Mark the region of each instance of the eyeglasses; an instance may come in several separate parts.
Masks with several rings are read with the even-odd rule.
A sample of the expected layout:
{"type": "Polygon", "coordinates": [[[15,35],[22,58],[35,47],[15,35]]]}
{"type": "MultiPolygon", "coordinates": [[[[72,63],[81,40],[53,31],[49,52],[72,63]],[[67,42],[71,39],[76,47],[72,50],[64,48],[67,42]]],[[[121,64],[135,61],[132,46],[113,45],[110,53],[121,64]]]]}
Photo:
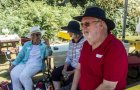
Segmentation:
{"type": "Polygon", "coordinates": [[[42,35],[39,33],[35,33],[31,35],[36,36],[38,37],[42,35]]]}
{"type": "Polygon", "coordinates": [[[81,27],[85,27],[83,26],[88,27],[92,24],[90,23],[100,22],[100,20],[96,21],[93,21],[89,22],[81,23],[81,27]]]}

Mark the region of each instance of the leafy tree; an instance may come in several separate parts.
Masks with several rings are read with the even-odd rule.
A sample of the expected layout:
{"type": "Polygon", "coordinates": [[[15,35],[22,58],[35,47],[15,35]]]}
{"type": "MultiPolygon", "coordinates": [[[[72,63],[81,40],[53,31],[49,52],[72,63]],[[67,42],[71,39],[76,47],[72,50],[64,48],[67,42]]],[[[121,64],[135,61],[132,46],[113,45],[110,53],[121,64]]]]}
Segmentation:
{"type": "MultiPolygon", "coordinates": [[[[84,8],[91,6],[95,6],[103,8],[106,12],[107,13],[107,17],[108,17],[113,20],[114,20],[114,21],[116,24],[116,28],[113,32],[113,33],[117,33],[119,35],[117,36],[122,36],[123,21],[124,15],[124,1],[126,0],[84,0],[84,3],[83,0],[63,0],[67,3],[68,2],[72,2],[70,3],[74,6],[77,6],[79,3],[83,8],[84,11],[86,9],[84,8]],[[81,5],[80,3],[81,1],[81,5]]],[[[135,30],[136,23],[138,22],[138,18],[140,17],[139,14],[140,16],[140,0],[128,0],[128,13],[127,18],[126,33],[128,35],[136,35],[135,30]]]]}
{"type": "MultiPolygon", "coordinates": [[[[124,15],[124,1],[126,0],[88,0],[87,5],[86,3],[85,7],[90,6],[96,6],[101,7],[106,11],[107,15],[107,17],[108,17],[114,21],[116,25],[116,27],[114,31],[112,32],[114,33],[118,33],[118,36],[122,36],[123,21],[124,15]]],[[[128,35],[136,35],[135,31],[135,27],[138,20],[138,17],[140,17],[139,14],[140,16],[140,0],[128,0],[128,13],[127,18],[126,33],[128,35]]]]}
{"type": "Polygon", "coordinates": [[[29,1],[25,1],[23,0],[22,2],[21,0],[19,5],[15,4],[14,4],[10,6],[6,6],[9,4],[5,3],[6,8],[4,9],[5,8],[0,9],[1,13],[0,22],[1,20],[0,27],[1,29],[6,28],[10,29],[11,32],[9,33],[16,33],[20,35],[21,36],[26,35],[29,31],[30,27],[37,25],[41,26],[41,29],[45,31],[45,36],[46,36],[51,39],[55,37],[58,31],[61,30],[61,26],[67,25],[67,23],[71,20],[73,16],[78,15],[79,15],[79,10],[81,10],[81,8],[79,7],[75,8],[73,7],[69,4],[68,3],[66,7],[56,6],[51,6],[45,3],[46,2],[38,1],[33,1],[35,2],[29,1]]]}
{"type": "MultiPolygon", "coordinates": [[[[123,21],[124,13],[124,0],[0,0],[0,23],[0,29],[6,28],[8,28],[11,32],[9,33],[16,33],[20,35],[21,36],[26,35],[29,31],[30,27],[34,26],[35,25],[40,25],[43,30],[45,30],[45,35],[49,37],[50,38],[55,37],[55,36],[62,26],[67,25],[67,24],[72,18],[73,17],[79,15],[84,11],[86,7],[91,6],[96,6],[101,7],[106,11],[107,15],[110,19],[113,19],[116,24],[116,31],[115,29],[113,33],[118,33],[119,36],[123,35],[122,34],[123,21]]],[[[128,10],[126,34],[128,33],[128,35],[132,35],[136,34],[135,32],[135,28],[137,21],[138,23],[138,18],[140,14],[140,0],[128,0],[128,10]]],[[[0,31],[0,33],[2,33],[1,30],[0,31]]]]}

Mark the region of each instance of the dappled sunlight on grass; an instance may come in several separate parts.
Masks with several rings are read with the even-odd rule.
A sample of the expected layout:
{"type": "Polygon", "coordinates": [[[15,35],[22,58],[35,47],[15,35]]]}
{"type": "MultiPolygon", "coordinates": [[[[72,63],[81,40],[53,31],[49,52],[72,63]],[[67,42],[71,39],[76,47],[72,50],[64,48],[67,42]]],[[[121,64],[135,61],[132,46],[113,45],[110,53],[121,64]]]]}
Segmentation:
{"type": "Polygon", "coordinates": [[[10,76],[7,70],[8,70],[9,66],[9,63],[6,59],[4,55],[0,55],[0,82],[3,81],[5,81],[10,80],[10,76]]]}
{"type": "Polygon", "coordinates": [[[5,64],[7,65],[0,66],[0,83],[2,81],[9,80],[10,75],[9,74],[7,70],[8,70],[9,64],[5,64]]]}

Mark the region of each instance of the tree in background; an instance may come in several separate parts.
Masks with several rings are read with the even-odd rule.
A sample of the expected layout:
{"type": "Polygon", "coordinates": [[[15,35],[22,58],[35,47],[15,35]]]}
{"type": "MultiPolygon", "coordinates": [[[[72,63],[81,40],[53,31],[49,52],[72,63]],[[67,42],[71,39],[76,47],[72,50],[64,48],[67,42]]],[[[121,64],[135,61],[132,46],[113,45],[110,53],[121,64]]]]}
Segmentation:
{"type": "MultiPolygon", "coordinates": [[[[116,30],[113,31],[113,33],[118,33],[119,36],[123,35],[122,34],[122,29],[124,13],[124,1],[126,0],[0,0],[0,22],[0,33],[2,33],[1,30],[4,28],[8,28],[10,31],[10,33],[16,33],[20,35],[21,36],[26,35],[28,32],[30,27],[34,25],[40,25],[42,29],[46,31],[46,36],[50,36],[49,38],[55,37],[56,33],[60,30],[60,27],[65,25],[71,20],[73,16],[76,16],[82,13],[83,13],[84,9],[89,6],[98,6],[103,8],[107,13],[107,17],[108,17],[114,20],[116,24],[116,30]]],[[[128,0],[128,12],[127,23],[126,34],[128,35],[132,35],[136,34],[135,31],[135,27],[138,20],[138,18],[140,14],[140,0],[128,0]]]]}
{"type": "Polygon", "coordinates": [[[60,27],[65,25],[71,20],[73,16],[78,15],[79,15],[79,11],[82,9],[79,7],[72,7],[69,3],[66,7],[56,6],[51,6],[42,1],[25,1],[23,0],[19,2],[19,1],[16,2],[12,4],[9,2],[8,1],[10,0],[8,0],[2,3],[4,5],[1,5],[2,9],[0,9],[1,13],[0,21],[1,21],[0,25],[0,29],[7,28],[12,32],[9,33],[16,33],[20,35],[21,36],[23,36],[27,34],[29,30],[29,28],[33,26],[34,25],[40,25],[43,30],[45,30],[45,36],[52,39],[52,36],[53,38],[60,29],[61,31],[60,27]]]}
{"type": "MultiPolygon", "coordinates": [[[[117,29],[112,32],[115,34],[119,33],[118,34],[118,36],[121,36],[122,34],[123,23],[124,13],[124,4],[125,0],[64,0],[63,3],[65,3],[65,4],[70,2],[73,5],[71,6],[75,6],[80,5],[83,9],[83,11],[86,7],[91,6],[96,6],[101,7],[107,12],[107,16],[115,21],[116,25],[116,28],[114,29],[117,29]]],[[[126,31],[126,35],[134,35],[136,34],[135,32],[136,24],[138,21],[139,16],[140,18],[140,0],[128,0],[128,11],[127,20],[126,31]]]]}

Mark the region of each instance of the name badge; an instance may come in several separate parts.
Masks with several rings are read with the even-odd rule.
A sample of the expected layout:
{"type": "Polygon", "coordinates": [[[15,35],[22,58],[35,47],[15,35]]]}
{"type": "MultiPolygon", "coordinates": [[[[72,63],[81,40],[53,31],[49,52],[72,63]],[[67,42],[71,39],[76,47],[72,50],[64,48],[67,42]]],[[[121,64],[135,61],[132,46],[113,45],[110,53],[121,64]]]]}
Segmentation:
{"type": "Polygon", "coordinates": [[[96,54],[97,59],[98,58],[102,58],[103,55],[99,54],[96,54]]]}

